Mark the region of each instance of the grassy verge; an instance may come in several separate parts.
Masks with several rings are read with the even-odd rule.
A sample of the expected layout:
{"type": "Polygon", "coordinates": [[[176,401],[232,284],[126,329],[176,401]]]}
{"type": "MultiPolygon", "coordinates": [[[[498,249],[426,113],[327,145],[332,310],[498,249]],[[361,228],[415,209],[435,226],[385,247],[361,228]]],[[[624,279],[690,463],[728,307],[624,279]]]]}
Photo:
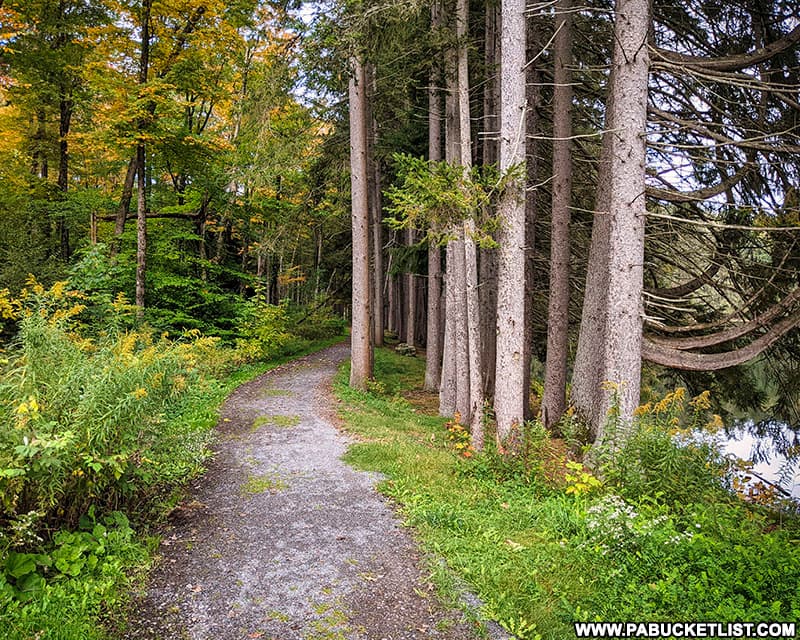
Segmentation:
{"type": "MultiPolygon", "coordinates": [[[[155,443],[149,455],[154,459],[141,462],[138,473],[151,464],[154,477],[141,480],[145,488],[114,511],[108,504],[82,515],[76,526],[48,532],[45,540],[41,527],[26,526],[24,516],[18,518],[9,529],[16,540],[4,540],[0,531],[0,543],[7,543],[0,574],[0,636],[5,640],[101,640],[116,637],[119,629],[124,628],[124,618],[130,595],[146,578],[158,541],[151,528],[179,501],[184,484],[201,474],[211,444],[219,406],[233,389],[252,378],[294,359],[340,342],[343,336],[328,339],[295,341],[290,351],[274,359],[248,364],[224,375],[200,377],[178,404],[169,405],[169,418],[157,418],[162,440],[155,443]]],[[[60,513],[54,511],[56,523],[60,513]]]]}
{"type": "Polygon", "coordinates": [[[562,449],[534,428],[528,459],[511,463],[491,453],[464,457],[463,433],[429,411],[434,402],[415,389],[422,378],[424,362],[379,349],[376,353],[376,380],[368,394],[349,390],[345,371],[338,377],[335,387],[347,429],[360,438],[348,453],[348,461],[359,468],[381,472],[388,477],[378,488],[396,502],[407,523],[414,527],[425,547],[444,559],[451,570],[466,581],[485,604],[485,613],[519,638],[574,639],[573,621],[667,621],[671,620],[742,621],[796,621],[800,613],[800,556],[797,552],[797,520],[781,521],[770,512],[746,505],[700,475],[713,467],[702,450],[674,451],[671,437],[654,425],[623,456],[625,468],[601,483],[578,463],[562,457],[562,449]],[[626,487],[612,478],[624,478],[626,487]]]}

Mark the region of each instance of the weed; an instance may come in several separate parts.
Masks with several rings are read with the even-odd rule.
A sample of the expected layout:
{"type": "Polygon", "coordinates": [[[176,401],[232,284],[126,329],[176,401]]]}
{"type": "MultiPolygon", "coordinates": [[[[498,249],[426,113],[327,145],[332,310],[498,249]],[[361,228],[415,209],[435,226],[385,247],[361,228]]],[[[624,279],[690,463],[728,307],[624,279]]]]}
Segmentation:
{"type": "Polygon", "coordinates": [[[264,415],[257,417],[252,426],[250,431],[255,431],[267,425],[274,426],[280,428],[290,428],[299,424],[300,422],[300,416],[294,415],[282,415],[276,414],[274,415],[264,415]]]}
{"type": "Polygon", "coordinates": [[[276,610],[271,610],[265,615],[268,620],[284,623],[288,623],[291,619],[289,615],[280,611],[276,610]]]}
{"type": "Polygon", "coordinates": [[[267,388],[261,393],[262,397],[266,398],[277,397],[284,397],[293,396],[295,393],[289,390],[273,388],[267,388]]]}
{"type": "Polygon", "coordinates": [[[250,475],[242,487],[240,491],[243,496],[261,494],[266,492],[275,493],[289,487],[285,481],[274,474],[262,474],[260,475],[250,475]]]}

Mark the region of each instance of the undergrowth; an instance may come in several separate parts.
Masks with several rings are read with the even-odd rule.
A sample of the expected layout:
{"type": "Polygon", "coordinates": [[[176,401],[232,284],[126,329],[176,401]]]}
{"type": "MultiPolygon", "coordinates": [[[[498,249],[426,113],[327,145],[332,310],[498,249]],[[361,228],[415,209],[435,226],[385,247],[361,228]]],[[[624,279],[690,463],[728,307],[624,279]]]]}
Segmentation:
{"type": "Polygon", "coordinates": [[[135,310],[122,299],[98,298],[59,282],[48,290],[33,280],[17,300],[0,291],[0,309],[19,329],[0,360],[0,626],[4,639],[71,640],[101,640],[124,624],[124,608],[130,592],[149,567],[153,542],[148,536],[149,527],[173,507],[185,482],[201,473],[214,435],[218,406],[236,385],[288,360],[341,339],[333,329],[314,342],[284,330],[288,320],[281,309],[242,328],[245,344],[227,346],[194,330],[174,337],[135,323],[135,310]],[[280,325],[271,332],[270,319],[280,325]]]}
{"type": "Polygon", "coordinates": [[[573,621],[658,621],[681,620],[730,621],[796,621],[800,615],[800,556],[797,552],[798,526],[796,520],[739,500],[720,479],[723,465],[710,445],[678,446],[674,435],[703,412],[693,404],[682,413],[672,404],[669,411],[643,410],[640,427],[627,446],[605,455],[602,475],[592,472],[533,424],[528,458],[517,462],[489,452],[467,456],[445,419],[425,413],[401,394],[421,381],[424,362],[377,349],[374,391],[363,393],[349,389],[345,372],[339,375],[335,388],[347,428],[360,438],[346,456],[353,465],[387,475],[379,489],[394,500],[406,522],[415,528],[427,549],[445,560],[450,569],[467,581],[485,604],[484,614],[495,619],[518,638],[574,639],[573,621]]]}

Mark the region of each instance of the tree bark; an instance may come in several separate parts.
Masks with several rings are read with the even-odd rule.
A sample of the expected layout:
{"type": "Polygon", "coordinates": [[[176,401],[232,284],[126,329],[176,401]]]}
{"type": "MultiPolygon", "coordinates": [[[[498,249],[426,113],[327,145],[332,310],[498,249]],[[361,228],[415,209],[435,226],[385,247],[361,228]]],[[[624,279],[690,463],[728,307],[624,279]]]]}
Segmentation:
{"type": "Polygon", "coordinates": [[[369,231],[369,214],[367,150],[366,101],[366,79],[363,64],[356,55],[351,60],[352,75],[349,82],[351,190],[352,198],[352,257],[353,261],[351,355],[350,386],[365,391],[367,380],[372,377],[372,353],[371,336],[373,332],[370,314],[369,231]]]}
{"type": "Polygon", "coordinates": [[[545,427],[550,429],[560,420],[566,409],[566,389],[569,317],[570,233],[570,208],[572,185],[571,165],[572,107],[571,42],[572,0],[559,0],[556,6],[556,32],[554,42],[553,157],[552,207],[551,212],[551,246],[548,307],[546,367],[544,393],[542,404],[542,420],[545,427]]]}
{"type": "MultiPolygon", "coordinates": [[[[614,47],[610,81],[606,132],[604,136],[605,163],[601,171],[598,202],[599,207],[608,220],[599,249],[590,256],[589,272],[602,269],[607,274],[600,348],[591,358],[597,365],[584,390],[593,406],[576,405],[581,413],[588,414],[598,442],[603,440],[606,417],[613,409],[619,413],[619,437],[624,438],[639,399],[642,350],[642,304],[645,207],[645,136],[649,63],[647,40],[650,18],[648,0],[618,0],[614,28],[614,47]]],[[[587,281],[584,312],[596,294],[587,281]]],[[[581,327],[581,333],[597,329],[588,324],[581,327]]]]}
{"type": "Polygon", "coordinates": [[[456,291],[453,283],[454,275],[453,276],[456,248],[456,242],[452,240],[447,243],[446,250],[446,269],[444,285],[445,291],[443,345],[443,356],[441,378],[439,388],[439,415],[452,418],[456,411],[456,355],[455,324],[451,318],[456,306],[456,291]]]}
{"type": "Polygon", "coordinates": [[[387,311],[386,316],[387,330],[395,334],[398,334],[397,325],[395,319],[396,315],[395,311],[397,303],[394,282],[395,278],[391,273],[393,266],[394,255],[390,250],[388,255],[386,272],[384,280],[384,286],[386,291],[387,303],[387,311]]]}
{"type": "MultiPolygon", "coordinates": [[[[603,381],[601,370],[603,353],[603,342],[606,326],[607,289],[608,285],[608,258],[610,238],[610,216],[608,210],[602,210],[607,204],[609,161],[611,149],[611,136],[606,134],[603,140],[598,172],[594,214],[582,308],[582,314],[572,377],[571,400],[577,410],[579,417],[594,429],[600,420],[600,386],[603,381]]],[[[612,116],[614,111],[608,108],[605,125],[607,131],[613,128],[612,116]]],[[[606,103],[610,107],[611,97],[606,103]]]]}
{"type": "MultiPolygon", "coordinates": [[[[498,66],[500,59],[500,4],[492,0],[487,0],[486,7],[485,63],[487,76],[484,91],[483,137],[482,160],[484,167],[498,163],[498,106],[500,102],[500,82],[498,74],[498,66]]],[[[481,307],[482,341],[484,380],[484,398],[492,398],[494,394],[496,373],[497,305],[497,251],[493,248],[480,248],[479,253],[479,272],[481,307]]]]}
{"type": "MultiPolygon", "coordinates": [[[[482,450],[484,442],[483,415],[484,397],[483,393],[480,306],[475,221],[469,215],[463,224],[464,274],[464,294],[465,308],[467,368],[469,372],[467,413],[463,414],[463,421],[470,426],[471,444],[477,450],[482,450]]],[[[459,44],[457,70],[460,164],[465,174],[471,170],[472,164],[471,121],[470,116],[468,56],[466,42],[468,37],[469,7],[469,0],[457,0],[457,36],[459,44]]]]}
{"type": "Polygon", "coordinates": [[[383,346],[384,342],[383,248],[382,208],[381,195],[381,167],[376,155],[376,150],[378,135],[378,128],[373,109],[374,98],[376,90],[375,65],[369,64],[366,71],[368,85],[367,100],[367,119],[370,131],[368,149],[369,199],[373,274],[372,275],[372,292],[373,308],[372,312],[373,330],[373,345],[378,346],[383,346]]]}
{"type": "MultiPolygon", "coordinates": [[[[443,336],[441,332],[442,302],[442,278],[441,249],[438,244],[428,242],[428,274],[426,340],[426,366],[424,382],[424,390],[432,392],[438,391],[441,378],[442,364],[442,348],[443,336]]],[[[439,86],[441,79],[441,68],[435,61],[432,67],[428,92],[429,104],[428,158],[430,162],[440,162],[442,141],[441,122],[441,100],[439,86]]],[[[438,29],[441,23],[438,1],[433,1],[431,8],[431,21],[433,29],[438,29]]]]}
{"type": "MultiPolygon", "coordinates": [[[[114,234],[115,238],[119,238],[124,231],[126,221],[129,214],[138,163],[138,158],[135,153],[128,164],[125,178],[123,184],[123,188],[115,220],[114,234]]],[[[117,240],[112,247],[112,254],[116,254],[119,249],[117,240]]]]}
{"type": "Polygon", "coordinates": [[[527,58],[530,62],[526,63],[526,179],[525,202],[525,310],[523,362],[523,417],[525,421],[534,419],[530,401],[534,330],[533,317],[536,286],[535,257],[535,231],[539,202],[539,165],[538,161],[539,147],[539,110],[541,97],[542,71],[535,59],[543,47],[538,18],[532,17],[527,19],[527,41],[526,46],[527,58]]]}
{"type": "MultiPolygon", "coordinates": [[[[407,300],[406,311],[406,320],[405,325],[406,329],[405,342],[412,346],[416,344],[416,314],[417,310],[416,306],[417,296],[417,278],[411,266],[405,275],[406,285],[406,296],[407,300]]],[[[415,245],[415,231],[409,227],[406,231],[406,246],[410,249],[415,245]]]]}
{"type": "MultiPolygon", "coordinates": [[[[135,305],[137,309],[137,315],[140,319],[144,316],[146,285],[147,215],[146,151],[145,144],[142,139],[147,122],[140,118],[138,125],[140,138],[136,148],[137,174],[137,261],[135,291],[135,305]]],[[[144,87],[148,80],[150,45],[150,17],[152,0],[143,0],[141,14],[141,40],[139,80],[140,89],[144,87]]]]}
{"type": "Polygon", "coordinates": [[[496,366],[498,377],[494,399],[498,445],[502,448],[507,444],[515,447],[516,430],[522,423],[524,416],[524,342],[525,304],[524,287],[519,286],[525,276],[525,127],[526,119],[525,66],[526,41],[525,0],[503,0],[501,40],[502,45],[501,72],[500,145],[500,171],[510,175],[500,198],[498,210],[500,221],[498,263],[497,348],[496,366]]]}
{"type": "MultiPolygon", "coordinates": [[[[455,225],[448,230],[451,238],[447,243],[446,252],[444,335],[442,374],[440,385],[440,416],[463,416],[468,410],[468,371],[469,363],[466,349],[461,348],[467,343],[459,341],[466,336],[465,303],[462,297],[464,277],[463,227],[455,225]]],[[[444,68],[446,88],[445,97],[445,134],[446,162],[457,165],[460,161],[460,148],[458,105],[457,51],[452,46],[444,52],[444,68]]]]}

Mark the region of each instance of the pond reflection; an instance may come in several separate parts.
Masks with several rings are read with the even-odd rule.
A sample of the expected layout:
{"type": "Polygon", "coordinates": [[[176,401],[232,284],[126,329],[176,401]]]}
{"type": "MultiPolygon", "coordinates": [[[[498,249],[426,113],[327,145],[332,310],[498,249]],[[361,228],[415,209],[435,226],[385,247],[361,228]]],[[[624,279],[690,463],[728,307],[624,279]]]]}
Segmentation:
{"type": "Polygon", "coordinates": [[[800,499],[800,430],[791,428],[784,423],[773,421],[742,421],[727,429],[721,440],[721,449],[723,453],[754,463],[751,470],[754,476],[775,485],[796,499],[800,499]]]}

